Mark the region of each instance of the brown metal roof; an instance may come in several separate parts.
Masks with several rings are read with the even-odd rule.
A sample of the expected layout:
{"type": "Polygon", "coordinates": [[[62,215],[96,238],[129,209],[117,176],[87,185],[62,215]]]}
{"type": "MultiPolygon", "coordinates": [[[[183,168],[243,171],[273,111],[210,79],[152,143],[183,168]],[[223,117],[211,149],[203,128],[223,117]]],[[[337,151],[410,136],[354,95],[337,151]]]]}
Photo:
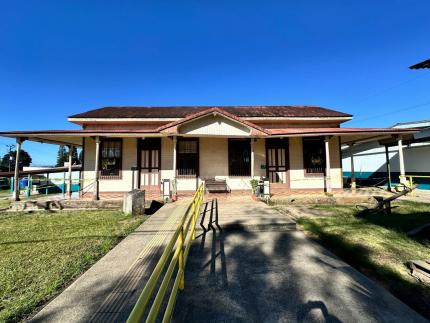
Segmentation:
{"type": "Polygon", "coordinates": [[[77,114],[71,116],[68,118],[183,118],[193,114],[201,112],[208,109],[215,108],[225,111],[238,117],[350,117],[352,115],[325,108],[314,106],[186,106],[156,107],[142,106],[138,107],[125,106],[121,107],[106,107],[77,114]]]}

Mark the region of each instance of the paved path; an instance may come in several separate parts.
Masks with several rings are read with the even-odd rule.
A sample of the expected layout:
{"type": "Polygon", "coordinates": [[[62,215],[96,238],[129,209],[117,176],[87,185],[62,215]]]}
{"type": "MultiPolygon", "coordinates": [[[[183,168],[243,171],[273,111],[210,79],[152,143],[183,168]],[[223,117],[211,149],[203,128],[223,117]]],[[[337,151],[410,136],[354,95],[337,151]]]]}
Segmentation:
{"type": "MultiPolygon", "coordinates": [[[[185,291],[180,293],[175,309],[174,322],[428,322],[406,305],[319,245],[306,238],[302,232],[296,230],[294,221],[260,202],[255,202],[243,197],[234,201],[224,200],[219,202],[219,224],[224,230],[212,230],[195,241],[189,255],[186,273],[185,291]]],[[[210,211],[206,216],[206,224],[210,211]]]]}
{"type": "Polygon", "coordinates": [[[186,207],[188,200],[184,200],[180,202],[165,205],[138,228],[120,243],[46,306],[33,318],[31,322],[124,322],[127,318],[156,263],[165,245],[170,239],[176,228],[183,212],[172,212],[176,209],[186,207]]]}

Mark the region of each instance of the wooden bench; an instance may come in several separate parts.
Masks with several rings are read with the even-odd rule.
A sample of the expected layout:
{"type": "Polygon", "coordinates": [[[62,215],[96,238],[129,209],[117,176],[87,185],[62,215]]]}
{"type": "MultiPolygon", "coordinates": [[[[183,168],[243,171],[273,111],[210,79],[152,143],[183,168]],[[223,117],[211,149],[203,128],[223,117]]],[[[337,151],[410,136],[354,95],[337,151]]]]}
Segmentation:
{"type": "Polygon", "coordinates": [[[357,215],[358,217],[362,217],[372,212],[377,211],[384,211],[387,215],[391,214],[391,208],[392,210],[391,202],[392,202],[400,197],[405,195],[413,191],[417,186],[417,185],[412,186],[414,187],[410,187],[404,186],[404,190],[391,196],[387,198],[385,198],[382,196],[374,196],[374,197],[377,202],[376,206],[373,208],[366,208],[358,213],[357,215]]]}
{"type": "Polygon", "coordinates": [[[408,265],[410,266],[412,276],[416,277],[417,278],[421,281],[427,284],[430,284],[430,259],[428,260],[416,260],[410,261],[408,265]]]}
{"type": "Polygon", "coordinates": [[[219,179],[221,180],[213,179],[206,179],[205,182],[205,190],[210,193],[230,193],[231,191],[227,184],[226,180],[219,179]]]}

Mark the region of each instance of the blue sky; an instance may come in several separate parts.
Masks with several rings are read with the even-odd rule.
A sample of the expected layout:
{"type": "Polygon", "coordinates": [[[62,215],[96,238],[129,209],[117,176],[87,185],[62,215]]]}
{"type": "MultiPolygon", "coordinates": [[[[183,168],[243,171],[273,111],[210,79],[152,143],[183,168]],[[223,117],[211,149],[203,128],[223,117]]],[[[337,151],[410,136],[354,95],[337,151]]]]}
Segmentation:
{"type": "MultiPolygon", "coordinates": [[[[344,125],[359,127],[389,126],[397,122],[430,119],[430,70],[409,70],[408,66],[430,57],[430,43],[428,38],[430,1],[268,1],[0,1],[0,130],[61,129],[75,128],[65,120],[68,115],[107,105],[319,105],[354,114],[355,120],[344,125]]],[[[23,146],[32,154],[35,164],[49,164],[55,160],[56,146],[27,143],[23,146]]],[[[5,153],[5,144],[12,142],[0,137],[0,154],[5,153]]]]}

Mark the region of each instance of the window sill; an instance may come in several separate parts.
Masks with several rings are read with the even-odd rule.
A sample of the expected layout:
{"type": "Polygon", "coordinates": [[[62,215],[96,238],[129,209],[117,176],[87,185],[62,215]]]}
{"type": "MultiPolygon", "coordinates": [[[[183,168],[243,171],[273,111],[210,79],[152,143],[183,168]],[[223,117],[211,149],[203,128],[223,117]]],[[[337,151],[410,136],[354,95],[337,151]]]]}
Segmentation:
{"type": "Polygon", "coordinates": [[[307,173],[305,170],[304,175],[305,177],[316,178],[324,178],[325,174],[323,173],[307,173]]]}
{"type": "Polygon", "coordinates": [[[122,176],[120,175],[116,176],[100,176],[99,179],[102,180],[122,180],[122,176]]]}

